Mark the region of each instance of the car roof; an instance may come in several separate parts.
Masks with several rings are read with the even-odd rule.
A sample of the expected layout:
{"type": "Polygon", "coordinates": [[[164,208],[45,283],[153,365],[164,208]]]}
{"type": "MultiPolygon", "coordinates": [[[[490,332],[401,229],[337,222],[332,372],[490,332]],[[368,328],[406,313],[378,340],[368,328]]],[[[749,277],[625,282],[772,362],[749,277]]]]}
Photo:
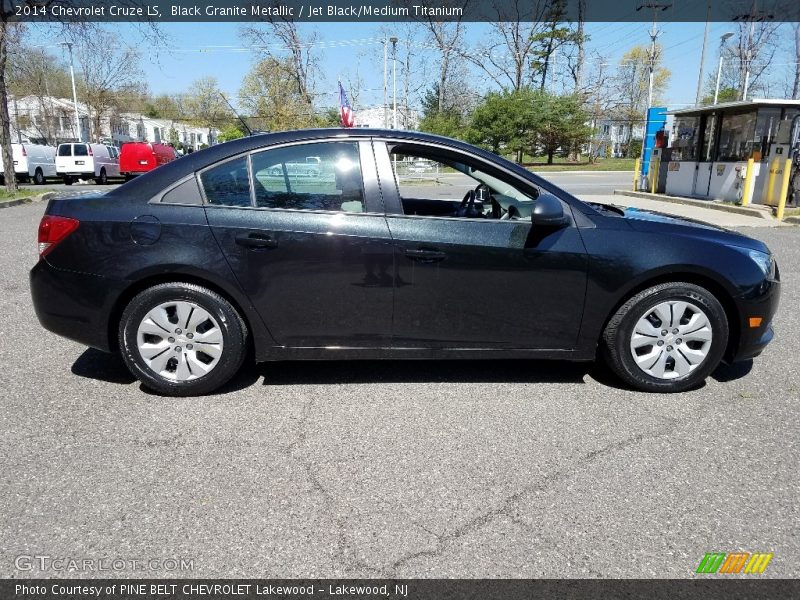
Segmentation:
{"type": "Polygon", "coordinates": [[[165,187],[170,185],[199,170],[218,162],[247,152],[285,143],[321,140],[336,140],[380,138],[411,142],[431,143],[448,146],[495,162],[501,162],[507,168],[530,178],[530,172],[496,155],[476,147],[454,139],[423,132],[372,128],[319,128],[258,134],[237,139],[184,155],[180,160],[175,160],[152,171],[145,176],[134,179],[126,185],[109,192],[111,196],[134,194],[138,196],[152,196],[165,187]]]}

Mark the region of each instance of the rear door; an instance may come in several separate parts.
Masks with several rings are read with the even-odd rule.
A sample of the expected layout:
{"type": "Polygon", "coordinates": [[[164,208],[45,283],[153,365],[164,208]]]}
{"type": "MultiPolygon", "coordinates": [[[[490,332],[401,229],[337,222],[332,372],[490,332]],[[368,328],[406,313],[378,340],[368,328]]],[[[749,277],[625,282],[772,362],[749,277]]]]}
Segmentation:
{"type": "Polygon", "coordinates": [[[371,348],[388,346],[391,332],[393,293],[393,250],[377,183],[371,144],[367,141],[331,140],[269,148],[222,162],[200,173],[209,224],[240,284],[260,312],[277,344],[289,347],[330,347],[371,348]],[[321,158],[313,170],[306,168],[307,155],[321,158]]]}

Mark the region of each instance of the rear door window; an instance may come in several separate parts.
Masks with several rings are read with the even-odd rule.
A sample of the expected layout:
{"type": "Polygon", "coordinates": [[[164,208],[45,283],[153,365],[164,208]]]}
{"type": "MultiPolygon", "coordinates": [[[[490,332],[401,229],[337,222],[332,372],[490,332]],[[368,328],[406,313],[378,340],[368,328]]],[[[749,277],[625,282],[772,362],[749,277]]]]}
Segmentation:
{"type": "Polygon", "coordinates": [[[65,144],[58,147],[58,156],[65,157],[72,156],[72,145],[70,144],[65,144]]]}
{"type": "Polygon", "coordinates": [[[202,172],[200,177],[207,202],[212,205],[229,206],[251,206],[251,199],[247,156],[227,161],[202,172]]]}
{"type": "Polygon", "coordinates": [[[75,144],[74,147],[74,156],[88,156],[87,146],[84,144],[75,144]]]}
{"type": "Polygon", "coordinates": [[[356,142],[324,142],[285,147],[254,153],[251,157],[256,206],[266,208],[337,211],[365,213],[365,200],[358,146],[356,142]]]}

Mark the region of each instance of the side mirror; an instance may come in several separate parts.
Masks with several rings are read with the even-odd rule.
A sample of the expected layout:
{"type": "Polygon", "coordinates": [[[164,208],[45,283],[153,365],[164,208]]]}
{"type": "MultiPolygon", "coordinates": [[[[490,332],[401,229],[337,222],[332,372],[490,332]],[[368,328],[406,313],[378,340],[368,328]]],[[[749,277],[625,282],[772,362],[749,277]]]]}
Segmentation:
{"type": "Polygon", "coordinates": [[[557,228],[565,227],[569,224],[569,220],[564,214],[562,203],[557,197],[547,193],[542,193],[536,200],[531,217],[532,222],[534,226],[557,228]]]}

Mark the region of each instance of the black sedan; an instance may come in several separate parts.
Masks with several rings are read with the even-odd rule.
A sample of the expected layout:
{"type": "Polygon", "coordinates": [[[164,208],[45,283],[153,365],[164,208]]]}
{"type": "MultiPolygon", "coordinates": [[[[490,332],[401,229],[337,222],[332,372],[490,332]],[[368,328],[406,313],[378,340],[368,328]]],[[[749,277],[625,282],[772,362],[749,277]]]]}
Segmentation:
{"type": "Polygon", "coordinates": [[[655,214],[583,202],[530,172],[495,155],[454,140],[413,132],[327,129],[258,135],[215,146],[161,167],[105,194],[51,200],[39,229],[40,260],[30,273],[33,302],[41,324],[50,331],[105,351],[120,352],[131,372],[152,390],[171,395],[207,394],[231,379],[245,360],[399,358],[528,358],[591,361],[599,354],[627,385],[644,391],[676,392],[698,385],[721,363],[756,357],[773,337],[771,323],[779,301],[779,274],[774,258],[764,244],[734,232],[655,214]]]}

